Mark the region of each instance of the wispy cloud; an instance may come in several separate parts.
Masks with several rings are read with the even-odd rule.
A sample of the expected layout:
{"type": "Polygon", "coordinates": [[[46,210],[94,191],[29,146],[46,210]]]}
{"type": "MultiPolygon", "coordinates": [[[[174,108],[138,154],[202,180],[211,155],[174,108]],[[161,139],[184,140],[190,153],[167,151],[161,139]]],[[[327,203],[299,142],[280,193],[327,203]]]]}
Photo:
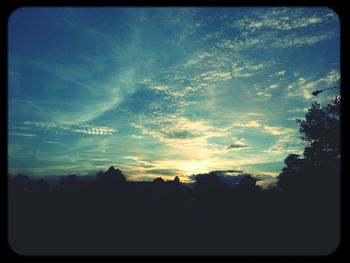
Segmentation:
{"type": "Polygon", "coordinates": [[[202,147],[207,145],[207,139],[213,137],[218,137],[227,136],[230,134],[227,128],[220,128],[212,126],[203,121],[194,121],[178,114],[166,114],[158,113],[147,119],[143,116],[138,122],[133,124],[135,128],[139,128],[143,134],[148,134],[164,142],[169,146],[182,148],[183,147],[196,147],[194,146],[202,147]]]}
{"type": "Polygon", "coordinates": [[[309,108],[307,107],[301,107],[303,108],[299,107],[298,108],[294,108],[289,110],[288,112],[293,112],[291,113],[297,112],[297,113],[301,112],[302,113],[306,113],[307,112],[309,108]]]}
{"type": "Polygon", "coordinates": [[[141,139],[144,137],[140,135],[136,135],[132,134],[132,135],[129,136],[136,139],[141,139]]]}
{"type": "Polygon", "coordinates": [[[264,91],[261,91],[256,93],[258,96],[264,97],[268,97],[268,98],[272,96],[270,93],[264,91]]]}
{"type": "MultiPolygon", "coordinates": [[[[233,126],[240,127],[254,127],[256,128],[261,126],[261,124],[259,120],[251,120],[253,121],[241,122],[237,122],[233,123],[233,126]]],[[[252,114],[255,115],[257,114],[252,114]]]]}
{"type": "Polygon", "coordinates": [[[271,84],[270,87],[270,89],[275,89],[279,87],[279,84],[271,84]]]}
{"type": "Polygon", "coordinates": [[[336,34],[332,32],[328,32],[321,34],[317,35],[303,36],[299,36],[298,34],[294,33],[285,37],[286,38],[279,39],[272,44],[271,45],[276,48],[285,48],[298,47],[316,44],[317,43],[321,41],[333,38],[337,35],[336,34]]]}
{"type": "Polygon", "coordinates": [[[277,72],[273,75],[280,76],[284,76],[286,73],[286,71],[279,71],[277,72]]]}
{"type": "Polygon", "coordinates": [[[80,133],[90,134],[95,135],[113,135],[116,131],[116,129],[106,128],[88,128],[84,129],[73,129],[72,131],[80,133]]]}
{"type": "Polygon", "coordinates": [[[317,79],[308,77],[310,78],[299,77],[297,81],[288,85],[288,92],[287,96],[292,97],[300,97],[306,99],[310,99],[315,97],[312,94],[313,91],[317,89],[321,89],[326,88],[337,85],[339,83],[340,79],[340,74],[337,70],[332,70],[322,77],[317,79]]]}
{"type": "Polygon", "coordinates": [[[10,132],[9,134],[13,136],[17,136],[30,137],[35,137],[38,135],[26,133],[20,133],[10,132]]]}
{"type": "Polygon", "coordinates": [[[301,9],[297,8],[290,9],[286,8],[275,8],[271,9],[257,9],[253,10],[250,14],[237,21],[234,26],[239,28],[244,31],[255,32],[258,30],[266,29],[270,30],[287,31],[309,27],[317,25],[323,25],[329,23],[329,21],[333,19],[337,19],[336,14],[331,11],[326,14],[322,15],[316,14],[308,14],[301,9]]]}
{"type": "Polygon", "coordinates": [[[278,134],[280,135],[276,142],[269,148],[263,151],[266,153],[271,154],[276,154],[278,155],[283,154],[287,155],[288,154],[294,153],[299,154],[303,152],[304,145],[302,143],[299,138],[299,133],[295,132],[290,131],[290,132],[282,134],[278,134]]]}
{"type": "Polygon", "coordinates": [[[94,127],[90,125],[68,125],[63,123],[51,122],[26,121],[22,123],[28,127],[34,127],[36,128],[49,130],[50,129],[59,130],[63,130],[71,132],[88,134],[95,135],[112,135],[116,133],[117,129],[105,127],[94,127]]]}
{"type": "Polygon", "coordinates": [[[264,113],[252,112],[247,112],[249,113],[245,113],[245,115],[250,116],[259,116],[257,117],[261,116],[264,116],[265,114],[264,113]]]}
{"type": "Polygon", "coordinates": [[[293,132],[297,132],[296,131],[295,129],[283,127],[271,126],[265,124],[263,127],[264,131],[265,132],[274,135],[278,135],[285,134],[293,132]]]}

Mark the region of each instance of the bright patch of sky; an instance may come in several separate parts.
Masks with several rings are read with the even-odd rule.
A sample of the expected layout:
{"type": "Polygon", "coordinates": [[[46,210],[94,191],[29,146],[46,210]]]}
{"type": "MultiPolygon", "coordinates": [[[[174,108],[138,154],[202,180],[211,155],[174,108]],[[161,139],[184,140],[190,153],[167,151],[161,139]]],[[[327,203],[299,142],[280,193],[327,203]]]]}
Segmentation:
{"type": "Polygon", "coordinates": [[[40,176],[48,176],[70,174],[92,174],[113,165],[119,168],[132,180],[145,180],[160,176],[169,179],[177,175],[185,182],[191,174],[216,170],[240,169],[263,175],[270,179],[276,176],[282,167],[284,158],[291,153],[302,153],[304,146],[299,138],[297,118],[302,118],[313,101],[325,102],[339,93],[339,89],[332,89],[313,97],[311,91],[338,85],[340,81],[340,33],[338,17],[332,10],[325,8],[132,8],[21,8],[14,12],[9,19],[9,70],[8,100],[9,104],[9,172],[40,176]]]}

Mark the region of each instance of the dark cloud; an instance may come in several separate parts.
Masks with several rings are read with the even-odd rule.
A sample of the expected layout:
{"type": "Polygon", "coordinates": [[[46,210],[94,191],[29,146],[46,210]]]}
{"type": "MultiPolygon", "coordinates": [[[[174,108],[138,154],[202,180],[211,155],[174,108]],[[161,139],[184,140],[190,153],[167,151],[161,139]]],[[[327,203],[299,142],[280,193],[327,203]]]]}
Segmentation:
{"type": "Polygon", "coordinates": [[[149,182],[153,181],[154,177],[150,176],[142,176],[138,178],[138,181],[151,181],[149,182]]]}
{"type": "Polygon", "coordinates": [[[215,171],[211,171],[214,173],[222,175],[230,174],[234,173],[239,174],[243,173],[243,171],[237,170],[219,170],[215,171]]]}
{"type": "Polygon", "coordinates": [[[251,145],[246,144],[242,143],[233,143],[227,146],[228,149],[238,149],[247,148],[251,148],[251,145]]]}
{"type": "Polygon", "coordinates": [[[212,171],[208,173],[204,174],[195,174],[190,176],[189,179],[192,179],[190,180],[195,181],[198,176],[200,176],[214,174],[220,177],[223,182],[228,185],[233,186],[237,185],[240,181],[243,178],[247,175],[252,175],[239,170],[215,170],[217,171],[212,171]]]}
{"type": "Polygon", "coordinates": [[[180,131],[164,132],[163,133],[167,138],[174,139],[190,139],[196,137],[196,135],[186,130],[182,130],[180,131]]]}
{"type": "Polygon", "coordinates": [[[147,170],[146,173],[153,174],[167,175],[171,176],[172,175],[178,175],[179,171],[176,169],[150,169],[152,170],[147,170]]]}
{"type": "Polygon", "coordinates": [[[156,166],[152,164],[148,164],[146,165],[140,165],[141,167],[146,168],[151,168],[156,166]]]}

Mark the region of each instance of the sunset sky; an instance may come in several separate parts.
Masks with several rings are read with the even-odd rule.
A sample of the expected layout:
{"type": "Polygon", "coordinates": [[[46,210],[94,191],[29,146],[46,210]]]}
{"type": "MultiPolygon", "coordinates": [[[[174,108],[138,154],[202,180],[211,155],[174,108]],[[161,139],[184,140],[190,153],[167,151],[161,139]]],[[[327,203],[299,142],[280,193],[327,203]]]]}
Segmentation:
{"type": "Polygon", "coordinates": [[[188,181],[188,175],[216,170],[244,170],[266,178],[269,183],[281,170],[285,157],[291,153],[301,153],[305,145],[299,139],[298,124],[295,120],[304,116],[308,107],[315,101],[325,102],[339,93],[338,89],[328,90],[315,97],[310,94],[314,90],[340,85],[340,22],[333,10],[325,8],[134,8],[20,8],[11,15],[8,26],[8,103],[8,138],[9,173],[39,176],[49,176],[71,174],[93,174],[112,165],[122,170],[129,180],[150,180],[159,176],[171,180],[176,174],[184,181],[188,181]]]}

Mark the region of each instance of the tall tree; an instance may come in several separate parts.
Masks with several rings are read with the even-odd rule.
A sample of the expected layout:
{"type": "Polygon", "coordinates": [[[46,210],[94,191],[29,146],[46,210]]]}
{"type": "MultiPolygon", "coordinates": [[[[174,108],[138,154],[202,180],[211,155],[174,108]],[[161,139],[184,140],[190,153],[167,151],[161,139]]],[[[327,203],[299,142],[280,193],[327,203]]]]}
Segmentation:
{"type": "Polygon", "coordinates": [[[308,144],[304,150],[303,156],[293,154],[288,156],[285,160],[286,167],[282,169],[282,173],[277,178],[279,179],[278,184],[282,189],[299,191],[303,189],[309,191],[311,187],[314,191],[318,190],[323,191],[327,189],[334,190],[337,186],[339,179],[341,154],[340,153],[340,111],[341,99],[338,96],[325,106],[321,106],[318,102],[312,104],[305,116],[304,120],[298,119],[297,122],[300,123],[300,129],[301,139],[308,144]]]}

